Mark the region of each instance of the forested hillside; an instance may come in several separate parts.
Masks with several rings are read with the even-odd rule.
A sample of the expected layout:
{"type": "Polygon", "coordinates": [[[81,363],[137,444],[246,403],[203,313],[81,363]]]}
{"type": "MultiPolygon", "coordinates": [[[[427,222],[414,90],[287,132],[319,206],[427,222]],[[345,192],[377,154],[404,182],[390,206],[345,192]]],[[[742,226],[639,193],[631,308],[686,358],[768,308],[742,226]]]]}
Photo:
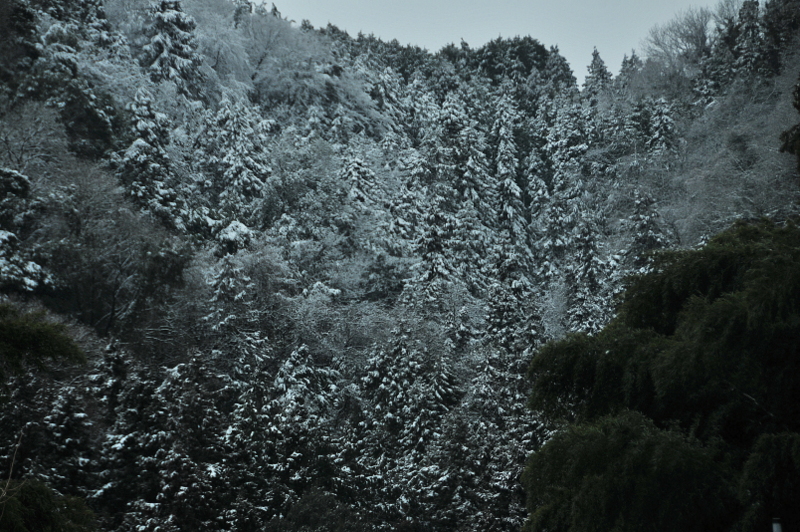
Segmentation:
{"type": "MultiPolygon", "coordinates": [[[[800,0],[723,0],[714,10],[690,10],[652,31],[643,51],[630,53],[615,76],[596,50],[587,50],[588,73],[582,86],[558,49],[531,37],[500,38],[475,49],[463,41],[436,52],[284,18],[275,6],[252,5],[248,0],[0,0],[0,392],[0,479],[0,530],[40,530],[45,515],[59,515],[65,530],[152,531],[282,531],[319,530],[517,531],[529,515],[520,478],[527,457],[545,443],[574,434],[527,404],[532,388],[525,371],[540,346],[574,332],[601,339],[629,275],[650,271],[653,252],[700,246],[736,221],[797,216],[800,89],[800,0]]],[[[576,415],[582,404],[565,390],[554,403],[576,415]]]]}

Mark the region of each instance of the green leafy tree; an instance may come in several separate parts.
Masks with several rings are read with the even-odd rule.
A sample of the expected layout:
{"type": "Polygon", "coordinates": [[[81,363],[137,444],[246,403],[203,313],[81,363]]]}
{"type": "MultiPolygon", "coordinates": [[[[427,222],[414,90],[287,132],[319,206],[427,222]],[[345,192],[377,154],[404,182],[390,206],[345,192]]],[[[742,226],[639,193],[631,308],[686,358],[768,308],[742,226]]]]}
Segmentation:
{"type": "Polygon", "coordinates": [[[528,491],[528,503],[531,515],[523,531],[558,530],[569,531],[590,530],[723,531],[730,524],[724,519],[726,506],[734,499],[730,487],[725,482],[723,467],[714,461],[713,452],[694,439],[673,431],[658,429],[650,420],[638,413],[627,412],[587,425],[572,426],[549,441],[542,450],[531,457],[524,478],[528,491]]]}
{"type": "Polygon", "coordinates": [[[0,532],[27,532],[35,530],[58,532],[88,532],[96,530],[94,516],[82,499],[75,497],[61,496],[41,482],[32,480],[6,482],[0,489],[0,532]]]}
{"type": "MultiPolygon", "coordinates": [[[[38,479],[14,479],[14,462],[22,440],[20,439],[12,456],[9,475],[0,485],[0,532],[25,532],[31,530],[71,531],[80,532],[95,530],[93,515],[81,498],[60,495],[38,479]]],[[[9,376],[20,374],[27,370],[45,368],[45,362],[85,362],[85,355],[67,334],[65,326],[47,321],[43,313],[22,313],[8,304],[1,304],[0,309],[0,386],[5,387],[9,376]]]]}
{"type": "Polygon", "coordinates": [[[797,485],[791,472],[797,469],[796,445],[800,429],[800,260],[800,229],[791,221],[781,224],[764,221],[734,226],[698,250],[665,252],[657,257],[650,272],[633,278],[622,298],[617,318],[596,335],[574,334],[541,349],[528,369],[534,389],[530,403],[544,421],[563,430],[530,459],[524,481],[530,497],[528,531],[560,529],[571,530],[729,530],[753,531],[768,528],[771,517],[780,517],[789,530],[800,522],[797,501],[797,485]]]}
{"type": "Polygon", "coordinates": [[[0,383],[4,384],[9,375],[19,374],[28,369],[43,369],[46,361],[55,362],[61,361],[74,362],[85,362],[85,357],[79,348],[67,335],[65,326],[47,321],[43,313],[34,313],[24,314],[6,303],[0,306],[0,383]]]}

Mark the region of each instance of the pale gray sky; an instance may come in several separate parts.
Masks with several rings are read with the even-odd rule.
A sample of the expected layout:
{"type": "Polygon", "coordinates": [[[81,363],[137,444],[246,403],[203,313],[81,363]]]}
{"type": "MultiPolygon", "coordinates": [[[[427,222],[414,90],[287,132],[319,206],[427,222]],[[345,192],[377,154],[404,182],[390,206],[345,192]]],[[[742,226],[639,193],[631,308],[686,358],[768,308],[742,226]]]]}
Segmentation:
{"type": "Polygon", "coordinates": [[[448,43],[459,44],[462,38],[474,49],[499,36],[507,37],[530,35],[546,46],[557,45],[572,67],[578,79],[582,81],[595,45],[612,73],[617,73],[624,54],[629,54],[632,48],[639,50],[641,41],[652,26],[669,21],[678,13],[690,7],[713,7],[719,0],[495,0],[491,1],[471,0],[274,0],[282,15],[297,22],[307,18],[315,27],[325,26],[330,22],[354,36],[360,31],[374,34],[387,41],[395,38],[402,44],[414,44],[435,52],[448,43]]]}

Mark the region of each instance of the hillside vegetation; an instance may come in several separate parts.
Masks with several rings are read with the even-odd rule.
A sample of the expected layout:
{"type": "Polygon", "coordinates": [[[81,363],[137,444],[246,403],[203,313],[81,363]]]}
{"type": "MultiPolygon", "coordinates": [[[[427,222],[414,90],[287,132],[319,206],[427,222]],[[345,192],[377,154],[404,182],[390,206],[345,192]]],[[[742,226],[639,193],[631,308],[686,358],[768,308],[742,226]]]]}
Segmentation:
{"type": "MultiPolygon", "coordinates": [[[[756,530],[765,518],[753,475],[743,477],[741,494],[731,486],[763,445],[797,445],[759,424],[744,442],[730,442],[717,412],[696,412],[661,389],[655,351],[674,331],[649,330],[630,309],[652,307],[663,295],[640,280],[694,254],[747,231],[792,231],[797,202],[800,4],[797,0],[725,0],[712,10],[690,10],[652,31],[640,56],[633,51],[613,76],[597,50],[587,52],[588,74],[582,87],[559,50],[528,36],[494,40],[475,49],[463,41],[436,52],[284,18],[278,10],[240,0],[4,0],[0,10],[0,333],[26,322],[51,332],[69,356],[34,342],[25,354],[0,337],[0,477],[12,479],[0,492],[0,507],[24,508],[23,494],[73,521],[70,530],[211,531],[389,530],[500,531],[564,528],[638,530],[638,505],[621,521],[593,522],[560,512],[573,501],[561,490],[558,449],[608,437],[602,457],[614,466],[618,428],[667,453],[705,480],[722,479],[707,510],[723,508],[720,530],[756,530]],[[614,375],[646,379],[632,395],[595,402],[576,388],[581,356],[571,342],[593,349],[622,327],[624,339],[641,338],[653,351],[614,351],[614,375]],[[549,352],[564,372],[549,380],[536,371],[549,352]],[[532,469],[546,462],[548,477],[519,479],[533,451],[532,469]]],[[[659,318],[676,323],[701,307],[702,290],[687,309],[670,299],[659,318]]],[[[597,500],[605,496],[608,471],[598,473],[597,500]]],[[[0,530],[23,530],[18,526],[0,516],[0,530]]],[[[761,396],[742,390],[777,417],[761,396]]],[[[684,508],[684,492],[668,502],[684,508]]]]}

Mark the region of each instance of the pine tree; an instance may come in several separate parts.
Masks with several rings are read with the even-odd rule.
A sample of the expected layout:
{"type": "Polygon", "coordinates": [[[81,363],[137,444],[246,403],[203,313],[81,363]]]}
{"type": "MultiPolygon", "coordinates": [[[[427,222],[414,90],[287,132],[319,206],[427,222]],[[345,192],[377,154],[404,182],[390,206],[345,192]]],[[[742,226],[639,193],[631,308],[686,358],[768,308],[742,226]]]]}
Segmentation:
{"type": "Polygon", "coordinates": [[[532,79],[537,85],[534,89],[539,95],[538,100],[540,108],[546,99],[552,100],[559,94],[570,95],[577,91],[577,81],[566,59],[559,52],[558,47],[552,46],[549,51],[543,69],[532,79]]]}
{"type": "Polygon", "coordinates": [[[203,331],[204,340],[210,343],[213,356],[209,357],[216,369],[237,380],[247,380],[247,376],[252,368],[263,362],[268,355],[268,346],[267,339],[263,332],[266,312],[258,308],[264,305],[258,294],[257,288],[250,276],[242,255],[228,254],[205,272],[206,282],[211,294],[203,309],[208,313],[200,319],[209,327],[203,331]]]}
{"type": "Polygon", "coordinates": [[[800,28],[800,0],[767,0],[764,7],[763,22],[766,43],[767,61],[770,71],[775,74],[779,73],[783,66],[781,62],[781,55],[783,51],[787,50],[794,36],[800,28]]]}
{"type": "Polygon", "coordinates": [[[389,210],[391,215],[389,231],[403,243],[399,246],[406,253],[410,253],[410,248],[419,236],[419,232],[422,228],[425,183],[429,182],[430,171],[426,161],[417,150],[410,149],[400,159],[401,184],[400,189],[396,195],[391,198],[389,210]]]}
{"type": "Polygon", "coordinates": [[[346,160],[342,172],[341,179],[349,188],[349,197],[361,210],[369,211],[373,208],[376,200],[377,186],[375,173],[360,158],[354,157],[346,160]]]}
{"type": "Polygon", "coordinates": [[[608,265],[600,256],[597,243],[597,232],[585,213],[576,229],[573,239],[572,252],[567,269],[567,277],[572,293],[568,311],[568,321],[570,330],[585,332],[591,334],[600,330],[612,316],[610,311],[612,297],[606,285],[608,278],[608,265]]]}
{"type": "Polygon", "coordinates": [[[220,217],[228,223],[237,220],[251,227],[259,225],[258,212],[258,200],[263,197],[266,191],[266,184],[272,173],[266,148],[266,132],[267,124],[244,102],[225,99],[216,112],[208,112],[204,136],[200,141],[203,150],[200,156],[202,165],[208,174],[206,187],[211,196],[216,200],[216,209],[220,217]]]}
{"type": "Polygon", "coordinates": [[[170,80],[175,83],[180,93],[189,96],[198,97],[203,77],[199,69],[202,63],[202,58],[197,52],[198,45],[194,33],[196,25],[194,19],[183,11],[181,0],[153,0],[149,7],[153,21],[147,32],[149,40],[143,51],[142,64],[148,71],[153,82],[158,83],[170,80]]]}
{"type": "Polygon", "coordinates": [[[426,500],[431,498],[429,491],[441,475],[431,476],[436,472],[447,468],[447,464],[431,464],[428,457],[442,436],[442,419],[458,401],[461,391],[448,359],[425,351],[421,344],[411,338],[408,331],[398,329],[393,332],[389,349],[377,346],[370,357],[359,385],[363,406],[362,419],[357,428],[358,456],[357,465],[373,478],[364,487],[379,504],[370,512],[385,520],[417,517],[431,510],[426,500]]]}
{"type": "Polygon", "coordinates": [[[614,89],[618,96],[625,96],[631,85],[631,84],[642,69],[644,64],[635,51],[632,51],[630,57],[626,54],[623,59],[620,70],[619,75],[614,79],[613,84],[614,89]]]}
{"type": "MultiPolygon", "coordinates": [[[[787,152],[793,154],[797,157],[797,166],[799,174],[800,172],[800,124],[795,124],[793,127],[781,133],[781,143],[780,152],[787,152]]],[[[793,107],[800,113],[800,78],[795,86],[793,92],[793,107]]]]}
{"type": "Polygon", "coordinates": [[[546,180],[548,172],[546,166],[539,153],[538,149],[534,148],[526,160],[525,170],[524,174],[526,186],[525,192],[529,202],[528,211],[528,218],[530,222],[527,229],[527,236],[529,240],[529,248],[535,256],[538,252],[537,243],[543,234],[547,225],[546,219],[548,206],[550,202],[550,192],[546,180]]]}
{"type": "Polygon", "coordinates": [[[477,129],[477,125],[472,121],[459,132],[460,159],[458,166],[456,188],[459,194],[460,199],[464,201],[469,200],[483,216],[488,216],[489,204],[492,200],[489,196],[493,179],[490,175],[488,162],[485,155],[487,147],[483,133],[477,129]]]}
{"type": "Polygon", "coordinates": [[[492,136],[495,140],[497,148],[495,160],[495,178],[497,189],[495,196],[497,203],[497,226],[504,234],[503,238],[511,242],[517,242],[524,238],[524,229],[526,222],[522,192],[518,184],[519,162],[518,151],[515,133],[520,121],[519,113],[511,96],[509,85],[504,85],[501,89],[501,95],[497,103],[496,116],[492,131],[492,136]]]}
{"type": "Polygon", "coordinates": [[[459,456],[469,470],[470,488],[464,497],[472,505],[462,518],[473,529],[517,530],[524,518],[524,500],[516,487],[529,450],[537,447],[542,438],[541,429],[531,413],[526,411],[525,356],[503,350],[489,349],[481,353],[464,403],[467,410],[471,415],[464,430],[468,432],[469,444],[460,449],[459,456]]]}
{"type": "Polygon", "coordinates": [[[225,477],[221,445],[222,419],[219,407],[227,391],[224,381],[216,376],[196,357],[169,369],[155,380],[142,375],[128,381],[127,388],[120,394],[117,410],[119,414],[104,443],[104,461],[107,479],[106,485],[94,497],[106,503],[120,521],[120,529],[160,530],[177,531],[198,529],[217,530],[220,523],[220,509],[227,505],[227,492],[221,484],[225,477]]]}
{"type": "Polygon", "coordinates": [[[632,233],[632,241],[626,253],[632,258],[633,267],[638,270],[645,267],[649,261],[646,253],[667,247],[669,241],[658,221],[659,216],[654,208],[655,201],[648,195],[637,189],[634,193],[634,213],[627,219],[632,233]]]}
{"type": "Polygon", "coordinates": [[[464,288],[460,280],[459,266],[454,263],[452,245],[457,223],[453,216],[445,209],[445,201],[440,194],[434,194],[427,206],[419,236],[414,246],[413,253],[421,259],[413,268],[413,275],[406,283],[401,298],[406,304],[424,313],[432,312],[441,315],[448,306],[448,299],[461,292],[464,288]]]}
{"type": "Polygon", "coordinates": [[[0,6],[0,30],[4,37],[0,45],[0,95],[7,96],[9,92],[15,90],[19,82],[19,73],[29,69],[39,54],[36,45],[37,41],[36,14],[27,0],[11,0],[0,6]]]}
{"type": "Polygon", "coordinates": [[[19,223],[25,213],[30,207],[31,200],[30,195],[31,183],[28,177],[12,169],[0,167],[0,288],[32,291],[38,288],[52,283],[52,279],[41,265],[34,261],[17,235],[24,227],[19,223]]]}
{"type": "Polygon", "coordinates": [[[736,59],[733,66],[737,73],[747,75],[763,72],[768,66],[766,62],[766,45],[759,8],[759,0],[745,0],[742,4],[739,12],[738,31],[734,49],[736,59]]]}
{"type": "Polygon", "coordinates": [[[591,106],[597,105],[599,98],[607,92],[611,85],[612,77],[600,55],[595,47],[592,54],[592,60],[590,64],[587,68],[588,72],[584,84],[583,96],[588,101],[591,106]]]}
{"type": "Polygon", "coordinates": [[[340,377],[335,369],[316,363],[309,349],[302,346],[291,353],[279,367],[273,379],[269,397],[262,408],[265,423],[260,430],[264,431],[266,438],[260,438],[266,445],[265,452],[257,457],[270,480],[265,502],[275,513],[285,513],[292,502],[298,498],[306,488],[314,484],[323,485],[332,483],[332,465],[326,459],[331,453],[328,420],[336,399],[337,383],[340,377]]]}
{"type": "Polygon", "coordinates": [[[135,139],[125,152],[117,172],[121,180],[127,187],[134,201],[154,214],[168,226],[180,229],[185,227],[181,215],[182,203],[175,189],[176,180],[171,169],[172,164],[166,150],[169,140],[168,118],[153,108],[152,96],[144,90],[139,90],[129,107],[134,119],[133,132],[135,139]]]}
{"type": "Polygon", "coordinates": [[[565,266],[564,261],[566,256],[573,245],[574,229],[585,213],[583,173],[579,161],[570,160],[560,166],[554,174],[552,195],[544,217],[546,225],[537,244],[538,258],[542,261],[539,266],[538,278],[542,280],[549,280],[563,273],[565,266]]]}
{"type": "Polygon", "coordinates": [[[676,145],[677,129],[674,118],[675,113],[674,106],[668,101],[662,97],[652,103],[650,107],[649,126],[649,138],[647,139],[646,146],[649,152],[656,156],[663,156],[675,151],[676,145]]]}
{"type": "Polygon", "coordinates": [[[62,493],[85,496],[89,495],[89,490],[96,482],[97,464],[93,446],[94,430],[89,415],[81,408],[85,401],[78,390],[71,386],[60,389],[49,412],[42,420],[44,445],[38,450],[35,465],[30,472],[53,488],[62,493]]]}

